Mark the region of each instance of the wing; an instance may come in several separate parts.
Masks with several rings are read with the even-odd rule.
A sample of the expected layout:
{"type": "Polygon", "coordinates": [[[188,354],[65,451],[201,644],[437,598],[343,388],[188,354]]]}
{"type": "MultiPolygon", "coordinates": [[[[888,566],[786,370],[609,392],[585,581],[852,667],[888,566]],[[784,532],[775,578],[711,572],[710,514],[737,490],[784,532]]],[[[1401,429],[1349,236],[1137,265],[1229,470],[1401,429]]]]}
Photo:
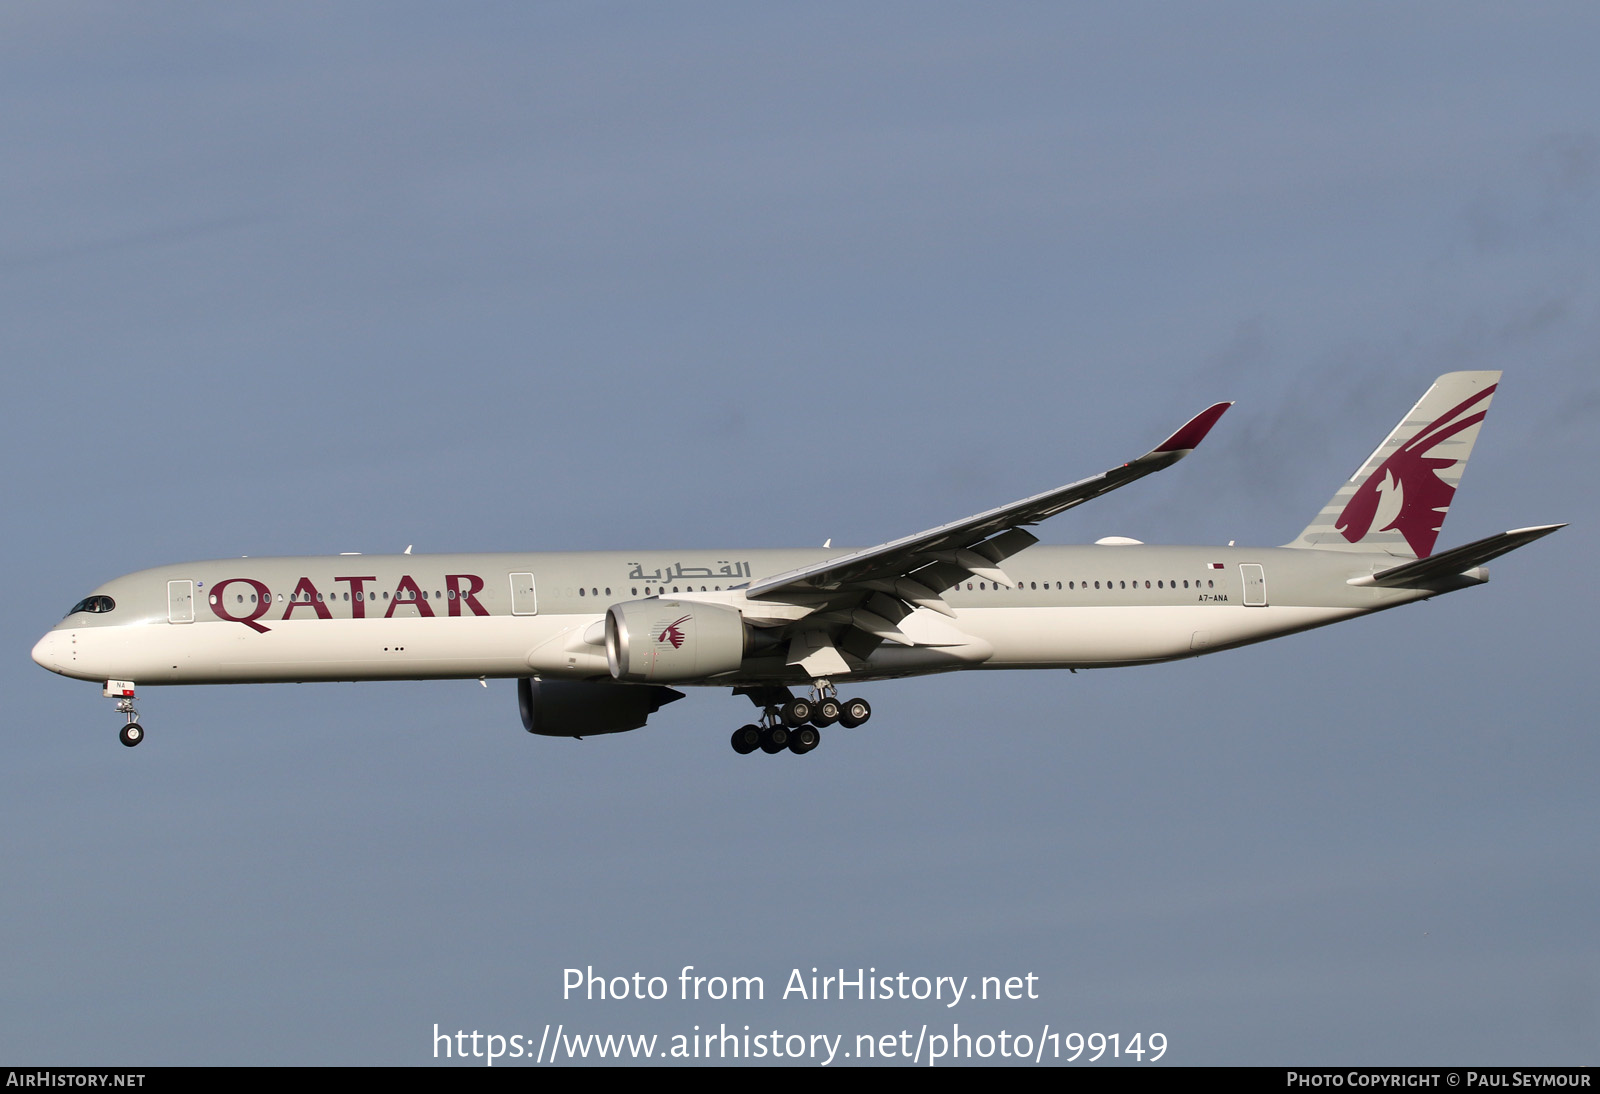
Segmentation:
{"type": "MultiPolygon", "coordinates": [[[[864,632],[866,639],[846,633],[838,635],[838,648],[862,658],[882,639],[908,644],[894,625],[918,606],[953,615],[938,594],[972,574],[1005,585],[1011,584],[999,564],[1039,540],[1025,528],[1178,462],[1198,445],[1231,403],[1223,401],[1200,412],[1152,450],[1134,460],[1091,477],[922,532],[753,582],[744,592],[750,600],[784,601],[813,607],[796,638],[797,653],[815,649],[824,636],[817,633],[824,625],[864,632]]],[[[804,658],[791,657],[790,664],[800,664],[804,658]]]]}

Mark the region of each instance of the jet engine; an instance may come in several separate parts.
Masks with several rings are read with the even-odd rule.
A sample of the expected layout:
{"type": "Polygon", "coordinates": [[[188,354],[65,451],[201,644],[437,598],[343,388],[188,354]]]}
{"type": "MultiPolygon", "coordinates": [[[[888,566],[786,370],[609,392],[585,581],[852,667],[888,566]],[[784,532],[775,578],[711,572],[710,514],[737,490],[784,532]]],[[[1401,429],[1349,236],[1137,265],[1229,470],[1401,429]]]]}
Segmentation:
{"type": "Polygon", "coordinates": [[[747,629],[737,609],[704,603],[653,599],[616,604],[608,609],[605,624],[605,642],[611,674],[616,680],[654,682],[692,682],[739,669],[748,647],[747,629]]]}
{"type": "Polygon", "coordinates": [[[644,726],[648,717],[662,706],[684,697],[684,693],[666,687],[616,684],[605,682],[544,680],[523,678],[518,680],[518,701],[523,725],[529,733],[548,736],[580,737],[633,730],[644,726]]]}

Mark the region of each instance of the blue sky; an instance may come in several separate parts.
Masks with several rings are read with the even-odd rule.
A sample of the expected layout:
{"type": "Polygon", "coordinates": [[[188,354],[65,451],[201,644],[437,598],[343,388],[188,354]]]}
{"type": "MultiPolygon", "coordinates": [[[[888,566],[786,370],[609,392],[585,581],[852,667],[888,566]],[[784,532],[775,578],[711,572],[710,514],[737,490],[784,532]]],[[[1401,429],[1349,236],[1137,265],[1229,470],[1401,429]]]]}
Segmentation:
{"type": "Polygon", "coordinates": [[[10,754],[0,773],[0,1059],[31,1063],[425,1063],[433,1029],[677,1033],[723,1022],[855,1036],[960,1020],[964,1027],[1166,1033],[1177,1063],[1592,1063],[1600,1036],[1592,536],[1600,358],[1600,19],[1589,5],[383,5],[210,7],[55,4],[0,12],[0,320],[6,564],[19,579],[5,622],[10,754]],[[571,743],[523,734],[510,682],[151,689],[140,700],[150,740],[128,751],[97,688],[49,676],[27,658],[32,642],[98,582],[154,564],[238,554],[872,544],[1092,473],[1133,456],[1209,401],[1238,403],[1185,464],[1043,526],[1045,541],[1287,542],[1437,374],[1463,367],[1506,372],[1441,545],[1544,521],[1574,527],[1493,565],[1492,584],[1403,611],[1180,665],[1089,673],[970,674],[863,686],[875,719],[804,758],[735,757],[726,744],[749,704],[698,690],[634,734],[571,743]],[[682,965],[782,984],[792,967],[1040,977],[1041,998],[966,1014],[915,1003],[725,1005],[562,1001],[566,966],[673,976],[682,965]]]}

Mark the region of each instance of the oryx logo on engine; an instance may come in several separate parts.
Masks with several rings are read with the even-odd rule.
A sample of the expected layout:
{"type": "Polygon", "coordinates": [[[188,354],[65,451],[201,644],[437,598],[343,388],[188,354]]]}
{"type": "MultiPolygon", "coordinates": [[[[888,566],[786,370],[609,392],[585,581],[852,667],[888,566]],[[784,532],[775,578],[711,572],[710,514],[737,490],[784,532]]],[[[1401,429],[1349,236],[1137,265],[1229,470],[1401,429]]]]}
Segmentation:
{"type": "Polygon", "coordinates": [[[659,632],[656,639],[657,643],[670,643],[675,650],[681,648],[686,638],[679,626],[693,617],[689,613],[667,624],[659,632]]]}

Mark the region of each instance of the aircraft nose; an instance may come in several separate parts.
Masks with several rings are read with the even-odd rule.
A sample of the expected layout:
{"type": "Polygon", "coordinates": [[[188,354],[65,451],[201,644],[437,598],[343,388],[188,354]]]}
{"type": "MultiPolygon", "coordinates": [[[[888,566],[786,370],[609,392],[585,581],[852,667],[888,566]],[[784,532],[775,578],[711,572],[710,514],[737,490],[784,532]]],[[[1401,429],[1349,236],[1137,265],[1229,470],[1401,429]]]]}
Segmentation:
{"type": "Polygon", "coordinates": [[[41,638],[32,649],[32,659],[46,669],[59,673],[63,671],[62,667],[66,659],[66,649],[67,641],[64,635],[56,631],[50,631],[41,638]]]}

